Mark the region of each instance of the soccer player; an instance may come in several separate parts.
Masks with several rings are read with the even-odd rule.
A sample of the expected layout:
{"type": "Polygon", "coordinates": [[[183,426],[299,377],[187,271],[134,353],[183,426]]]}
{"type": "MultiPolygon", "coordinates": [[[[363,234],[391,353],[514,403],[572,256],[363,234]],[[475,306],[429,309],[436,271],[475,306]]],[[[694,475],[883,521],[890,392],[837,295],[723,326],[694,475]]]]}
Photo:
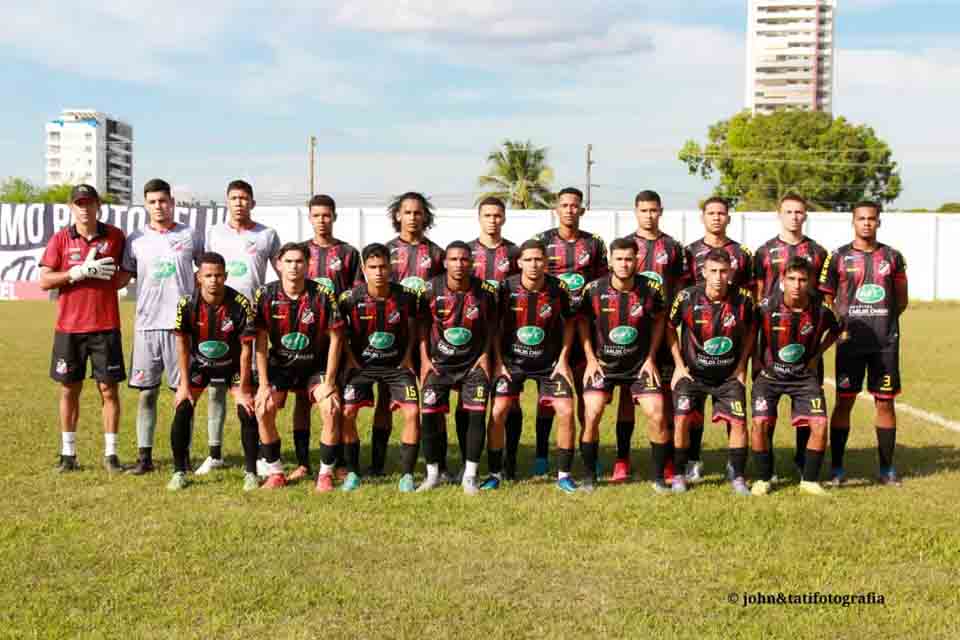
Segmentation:
{"type": "Polygon", "coordinates": [[[494,344],[495,360],[494,402],[488,448],[488,462],[490,477],[481,485],[481,489],[497,489],[502,479],[502,465],[506,418],[522,392],[525,379],[535,380],[538,387],[538,404],[551,406],[558,420],[558,488],[567,493],[575,492],[578,488],[571,475],[574,450],[573,381],[568,356],[574,335],[574,314],[566,282],[546,273],[548,250],[542,241],[532,238],[521,245],[520,274],[509,277],[501,288],[498,306],[501,318],[499,336],[494,344]]]}
{"type": "MultiPolygon", "coordinates": [[[[206,251],[217,252],[225,258],[228,284],[252,302],[255,291],[265,282],[267,266],[280,248],[279,238],[275,230],[252,220],[251,214],[256,205],[252,185],[242,180],[234,180],[228,184],[226,193],[228,209],[228,218],[226,222],[207,229],[204,245],[206,251]]],[[[211,390],[208,405],[208,434],[209,456],[195,472],[201,475],[223,466],[222,443],[227,385],[225,381],[215,380],[210,385],[211,390]]]]}
{"type": "MultiPolygon", "coordinates": [[[[723,198],[715,196],[707,199],[703,202],[701,219],[704,226],[704,236],[686,247],[687,263],[689,270],[688,283],[702,286],[705,282],[703,269],[706,258],[714,249],[720,249],[727,253],[729,260],[728,276],[732,290],[737,293],[741,288],[746,288],[753,292],[753,256],[748,247],[728,238],[727,229],[731,219],[728,202],[723,198]]],[[[703,470],[701,452],[703,433],[703,423],[696,423],[697,415],[692,413],[688,419],[689,431],[689,461],[685,470],[687,481],[696,482],[702,480],[703,470]]]]}
{"type": "Polygon", "coordinates": [[[819,360],[838,338],[841,327],[832,309],[818,296],[812,295],[810,284],[813,274],[810,262],[797,255],[787,262],[781,279],[782,291],[776,290],[759,302],[757,310],[758,338],[754,367],[757,372],[752,389],[753,415],[752,450],[758,465],[760,478],[753,483],[752,495],[765,495],[769,493],[773,472],[773,463],[769,430],[776,421],[779,398],[786,394],[791,400],[793,426],[806,425],[811,431],[806,447],[800,491],[814,495],[826,495],[818,480],[827,440],[826,402],[818,374],[819,360]]]}
{"type": "MultiPolygon", "coordinates": [[[[645,189],[635,196],[634,209],[638,229],[631,237],[637,245],[638,273],[659,283],[668,310],[675,296],[685,285],[687,276],[686,255],[682,245],[669,235],[660,230],[659,223],[663,213],[662,200],[657,192],[645,189]]],[[[635,426],[635,412],[629,396],[621,393],[616,427],[617,441],[617,456],[611,480],[615,482],[625,482],[632,476],[630,453],[631,441],[635,426]]],[[[672,430],[672,398],[670,384],[673,374],[673,360],[666,342],[662,341],[656,356],[664,398],[664,418],[667,431],[672,430]]],[[[670,479],[673,475],[673,440],[669,439],[667,447],[667,459],[665,478],[670,479]]]]}
{"type": "MultiPolygon", "coordinates": [[[[781,290],[780,283],[785,273],[786,266],[796,257],[806,260],[811,265],[812,273],[818,276],[827,257],[827,251],[813,240],[804,235],[803,226],[807,218],[808,203],[799,195],[791,193],[782,197],[778,206],[778,215],[781,228],[779,234],[758,248],[754,256],[754,273],[756,292],[756,298],[758,302],[781,290]]],[[[796,445],[795,464],[801,473],[804,466],[804,453],[810,430],[802,426],[795,429],[796,445]]],[[[775,424],[770,428],[771,446],[775,428],[775,424]]],[[[811,281],[812,293],[816,294],[816,283],[811,281]]],[[[821,384],[823,379],[822,362],[819,372],[821,384]]]]}
{"type": "Polygon", "coordinates": [[[122,471],[117,455],[120,408],[117,386],[125,377],[117,293],[129,280],[129,274],[117,273],[117,265],[122,261],[125,239],[123,232],[116,227],[98,221],[97,216],[102,202],[94,186],[80,183],[71,190],[69,202],[73,223],[52,236],[40,261],[40,286],[45,290],[58,290],[57,317],[49,376],[61,385],[59,408],[62,445],[58,472],[77,471],[76,432],[79,415],[79,399],[89,360],[101,399],[105,447],[104,467],[110,474],[122,471]]]}
{"type": "Polygon", "coordinates": [[[197,285],[192,293],[179,298],[173,330],[177,344],[178,382],[174,403],[175,413],[171,427],[171,445],[175,470],[166,488],[174,492],[186,488],[193,415],[196,401],[213,380],[226,380],[231,386],[241,428],[241,441],[245,460],[244,491],[254,491],[259,485],[256,469],[258,450],[258,429],[253,398],[250,394],[250,380],[252,349],[255,335],[253,308],[246,296],[227,286],[226,262],[221,254],[206,252],[198,257],[197,285]]]}
{"type": "MultiPolygon", "coordinates": [[[[391,280],[391,254],[385,245],[374,243],[365,247],[362,253],[362,265],[365,282],[341,294],[339,302],[340,311],[345,323],[348,346],[346,350],[342,439],[348,470],[352,475],[358,473],[359,441],[356,426],[357,413],[362,406],[373,406],[373,387],[375,383],[388,390],[391,402],[389,408],[401,408],[404,420],[401,455],[402,474],[399,484],[400,492],[411,492],[415,489],[413,476],[419,448],[419,397],[412,355],[417,333],[418,293],[391,280]]],[[[387,456],[385,446],[381,456],[387,456]]]]}
{"type": "MultiPolygon", "coordinates": [[[[667,338],[675,364],[673,381],[675,449],[674,460],[676,470],[688,468],[689,453],[693,446],[692,432],[695,425],[702,430],[706,398],[711,397],[713,405],[713,422],[724,422],[728,428],[729,463],[733,470],[732,488],[736,495],[751,495],[744,478],[747,459],[746,388],[747,365],[752,353],[755,339],[754,321],[755,311],[751,292],[745,288],[737,288],[734,283],[732,258],[726,249],[718,247],[710,250],[700,261],[702,265],[698,284],[679,292],[672,305],[667,338]]],[[[672,490],[679,493],[686,491],[687,477],[680,472],[673,476],[672,490]]]]}
{"type": "Polygon", "coordinates": [[[901,390],[899,365],[900,317],[908,305],[908,288],[905,261],[901,253],[877,240],[881,209],[880,203],[865,201],[856,204],[853,209],[854,241],[832,252],[821,273],[820,288],[845,325],[838,344],[836,355],[837,401],[832,414],[830,429],[832,471],[831,478],[836,487],[844,482],[843,458],[850,427],[851,412],[866,375],[868,391],[874,396],[876,413],[875,420],[879,459],[879,480],[887,486],[900,486],[893,463],[896,435],[895,398],[901,390]]]}
{"type": "Polygon", "coordinates": [[[128,473],[140,475],[154,471],[152,452],[157,419],[157,404],[162,374],[166,374],[167,382],[171,389],[179,389],[179,369],[174,328],[179,300],[193,293],[195,285],[194,263],[203,251],[203,238],[187,225],[175,222],[173,216],[175,204],[169,183],[160,179],[153,179],[144,184],[144,202],[149,218],[147,225],[128,236],[123,258],[122,269],[136,277],[137,289],[136,320],[129,386],[139,390],[137,420],[138,462],[128,473]]]}
{"type": "MultiPolygon", "coordinates": [[[[499,198],[491,196],[480,201],[478,211],[480,236],[469,244],[473,254],[474,276],[485,280],[498,289],[507,278],[518,273],[519,247],[502,236],[502,228],[506,221],[505,204],[499,198]]],[[[517,457],[522,429],[523,415],[518,403],[508,415],[506,421],[506,445],[504,459],[504,477],[510,481],[516,478],[517,457]]],[[[463,457],[468,425],[468,414],[459,407],[455,415],[458,439],[461,443],[461,456],[463,457]]]]}
{"type": "Polygon", "coordinates": [[[610,248],[610,275],[591,282],[585,287],[579,322],[579,331],[587,362],[583,377],[586,418],[579,443],[586,472],[581,489],[591,491],[595,488],[600,422],[605,408],[616,386],[642,408],[647,418],[655,471],[654,482],[658,491],[666,488],[663,478],[669,434],[663,417],[663,398],[655,356],[663,339],[666,313],[660,285],[654,280],[637,275],[637,246],[631,238],[620,238],[612,242],[610,248]]]}
{"type": "Polygon", "coordinates": [[[428,281],[420,300],[421,330],[420,334],[422,409],[422,440],[428,475],[417,491],[425,491],[436,487],[440,481],[440,432],[445,430],[451,390],[458,389],[461,407],[469,414],[467,433],[460,441],[464,450],[463,491],[470,496],[479,492],[476,479],[486,431],[485,419],[492,371],[490,352],[497,317],[496,306],[498,287],[473,275],[472,253],[468,244],[455,240],[445,250],[446,272],[428,281]]]}
{"type": "Polygon", "coordinates": [[[262,487],[270,489],[279,488],[310,475],[309,440],[295,437],[295,450],[298,466],[288,479],[284,476],[281,458],[281,439],[276,427],[276,413],[284,407],[289,392],[309,398],[319,407],[323,426],[321,438],[321,468],[316,481],[316,492],[321,493],[333,490],[332,472],[338,435],[335,416],[339,408],[337,380],[343,331],[343,324],[332,290],[305,278],[309,252],[303,244],[286,243],[279,250],[275,260],[281,279],[260,287],[255,295],[256,353],[259,388],[255,397],[260,439],[268,469],[268,476],[262,487]]]}
{"type": "MultiPolygon", "coordinates": [[[[557,277],[567,284],[573,313],[578,312],[586,284],[607,274],[608,268],[605,244],[599,236],[580,230],[580,221],[585,212],[582,191],[573,187],[566,187],[558,193],[555,210],[558,226],[536,235],[535,239],[540,240],[546,247],[547,273],[557,277]]],[[[553,418],[550,405],[538,406],[536,425],[536,452],[534,475],[545,475],[548,471],[548,450],[553,418]]],[[[585,422],[581,389],[582,379],[581,373],[586,363],[580,342],[575,341],[568,356],[571,368],[575,373],[573,383],[577,391],[577,408],[581,423],[585,422]]]]}

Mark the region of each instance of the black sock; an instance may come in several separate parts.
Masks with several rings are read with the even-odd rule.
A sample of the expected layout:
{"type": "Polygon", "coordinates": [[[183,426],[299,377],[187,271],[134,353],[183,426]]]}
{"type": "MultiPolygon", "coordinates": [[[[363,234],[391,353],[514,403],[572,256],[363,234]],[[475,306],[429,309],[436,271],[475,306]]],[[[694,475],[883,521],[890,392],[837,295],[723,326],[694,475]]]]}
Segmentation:
{"type": "Polygon", "coordinates": [[[503,450],[488,449],[488,469],[491,474],[497,474],[501,472],[503,467],[503,450]]]}
{"type": "Polygon", "coordinates": [[[678,476],[683,476],[687,463],[689,460],[689,448],[684,448],[674,447],[673,460],[674,461],[675,473],[678,476]]]}
{"type": "Polygon", "coordinates": [[[188,400],[183,400],[177,407],[171,427],[171,446],[175,470],[179,472],[186,472],[189,453],[190,433],[194,408],[192,403],[188,400]]]}
{"type": "Polygon", "coordinates": [[[802,478],[804,481],[813,482],[818,481],[824,455],[824,451],[815,451],[807,448],[806,452],[802,478]]]}
{"type": "Polygon", "coordinates": [[[414,444],[402,443],[401,446],[401,468],[403,474],[410,474],[412,475],[415,469],[420,446],[419,443],[414,444]]]}
{"type": "Polygon", "coordinates": [[[359,462],[360,444],[359,441],[343,444],[343,452],[345,464],[348,472],[358,473],[359,469],[359,462]]]}
{"type": "Polygon", "coordinates": [[[448,470],[447,464],[448,444],[448,435],[446,425],[446,416],[443,414],[439,414],[441,419],[438,442],[439,442],[439,458],[438,462],[439,466],[439,471],[442,473],[448,470]]]}
{"type": "Polygon", "coordinates": [[[422,415],[421,442],[424,457],[426,464],[438,464],[440,457],[440,436],[441,422],[444,418],[443,414],[431,413],[422,415]]]}
{"type": "Polygon", "coordinates": [[[580,451],[585,470],[585,474],[589,477],[596,478],[596,470],[598,458],[598,452],[599,446],[597,442],[580,442],[580,451]]]}
{"type": "Polygon", "coordinates": [[[568,449],[558,448],[557,453],[557,457],[558,471],[568,473],[571,471],[574,457],[574,449],[568,449]]]}
{"type": "Polygon", "coordinates": [[[689,461],[701,461],[701,456],[702,443],[704,432],[704,428],[702,424],[697,426],[694,426],[689,429],[689,461]]]}
{"type": "Polygon", "coordinates": [[[486,435],[485,412],[473,411],[475,412],[467,412],[468,426],[465,436],[465,441],[466,449],[464,453],[464,461],[479,462],[481,459],[486,435]]]}
{"type": "Polygon", "coordinates": [[[309,446],[311,432],[308,428],[303,430],[294,430],[293,433],[296,459],[299,466],[303,466],[310,469],[309,446]]]}
{"type": "Polygon", "coordinates": [[[388,446],[391,429],[381,429],[376,427],[371,430],[371,462],[370,466],[372,471],[382,473],[385,467],[388,446]]]}
{"type": "Polygon", "coordinates": [[[654,472],[653,477],[655,481],[662,481],[664,478],[664,474],[668,453],[666,444],[651,442],[651,453],[653,461],[654,472]]]}
{"type": "Polygon", "coordinates": [[[745,446],[738,448],[729,448],[728,455],[730,463],[734,470],[734,478],[745,478],[746,466],[748,455],[748,450],[745,446]]]}
{"type": "Polygon", "coordinates": [[[830,432],[831,460],[831,467],[837,469],[843,468],[843,461],[847,442],[850,432],[850,428],[835,428],[831,427],[830,432]]]}
{"type": "MultiPolygon", "coordinates": [[[[675,454],[675,446],[673,438],[674,436],[672,429],[669,435],[671,439],[663,445],[666,449],[666,460],[672,462],[675,454]]],[[[685,469],[674,469],[674,474],[681,474],[685,472],[685,469]]]]}
{"type": "Polygon", "coordinates": [[[268,444],[262,444],[261,447],[263,451],[265,461],[268,463],[273,463],[279,461],[281,457],[282,446],[280,438],[276,441],[268,444]]]}
{"type": "Polygon", "coordinates": [[[152,447],[140,447],[138,450],[138,459],[145,464],[152,464],[152,447]]]}
{"type": "Polygon", "coordinates": [[[218,459],[218,460],[222,459],[222,445],[209,445],[209,456],[214,459],[218,459]]]}
{"type": "Polygon", "coordinates": [[[343,443],[338,443],[334,448],[334,466],[339,468],[346,466],[346,463],[343,443]]]}
{"type": "Polygon", "coordinates": [[[538,416],[536,419],[536,457],[546,459],[549,454],[550,437],[553,421],[553,416],[545,417],[538,416]]]}
{"type": "Polygon", "coordinates": [[[894,455],[896,439],[896,428],[876,428],[878,447],[878,452],[879,462],[881,469],[886,470],[893,466],[894,455]]]}
{"type": "Polygon", "coordinates": [[[461,460],[461,466],[465,463],[468,458],[467,451],[467,433],[469,429],[470,417],[473,412],[468,412],[463,409],[457,409],[455,413],[455,423],[458,443],[461,460]]]}
{"type": "Polygon", "coordinates": [[[771,451],[754,451],[753,456],[756,463],[759,479],[769,482],[771,480],[773,473],[773,457],[771,451]]]}
{"type": "Polygon", "coordinates": [[[241,427],[241,440],[245,464],[245,471],[249,473],[256,473],[259,454],[258,424],[255,415],[249,413],[242,406],[238,406],[237,411],[241,427]]]}
{"type": "Polygon", "coordinates": [[[516,476],[517,462],[517,458],[522,431],[523,423],[523,416],[522,411],[517,407],[513,407],[508,413],[506,419],[505,431],[506,435],[506,444],[505,467],[507,475],[512,478],[516,476]]]}
{"type": "MultiPolygon", "coordinates": [[[[776,422],[769,424],[767,436],[768,438],[768,452],[770,455],[770,460],[771,478],[775,471],[775,454],[774,456],[775,449],[773,444],[776,427],[776,422]]],[[[760,478],[763,479],[769,480],[769,478],[760,478]]]]}
{"type": "Polygon", "coordinates": [[[321,441],[320,446],[320,450],[321,462],[325,465],[333,465],[335,458],[335,451],[336,445],[330,445],[326,444],[321,441]]]}
{"type": "Polygon", "coordinates": [[[635,427],[635,422],[625,422],[617,420],[616,425],[617,459],[627,460],[630,458],[631,442],[635,427]]]}
{"type": "Polygon", "coordinates": [[[811,429],[808,427],[797,427],[795,435],[796,444],[795,461],[798,467],[802,470],[805,466],[805,456],[807,449],[807,444],[809,441],[811,434],[811,429]]]}

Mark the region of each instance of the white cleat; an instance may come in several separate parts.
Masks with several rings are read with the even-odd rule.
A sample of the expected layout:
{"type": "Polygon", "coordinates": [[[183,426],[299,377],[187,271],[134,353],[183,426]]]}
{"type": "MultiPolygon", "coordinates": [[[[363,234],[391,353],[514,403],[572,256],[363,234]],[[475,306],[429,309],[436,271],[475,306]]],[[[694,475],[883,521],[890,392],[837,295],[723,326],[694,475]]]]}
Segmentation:
{"type": "Polygon", "coordinates": [[[697,483],[703,480],[703,465],[702,461],[691,461],[687,463],[686,468],[685,475],[687,482],[693,483],[697,483]]]}
{"type": "Polygon", "coordinates": [[[270,469],[268,464],[264,458],[258,458],[256,466],[257,471],[256,472],[257,476],[261,478],[267,478],[270,474],[270,469]]]}
{"type": "Polygon", "coordinates": [[[194,472],[197,475],[208,475],[212,470],[222,468],[226,466],[223,459],[216,459],[208,456],[204,461],[194,472]]]}

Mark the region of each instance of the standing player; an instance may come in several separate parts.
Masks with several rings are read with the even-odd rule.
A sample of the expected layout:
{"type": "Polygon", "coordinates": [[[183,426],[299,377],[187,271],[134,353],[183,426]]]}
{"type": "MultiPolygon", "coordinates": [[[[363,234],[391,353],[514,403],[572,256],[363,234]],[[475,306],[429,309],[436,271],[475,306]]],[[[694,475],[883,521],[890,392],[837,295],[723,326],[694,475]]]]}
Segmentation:
{"type": "MultiPolygon", "coordinates": [[[[578,311],[583,297],[583,289],[587,283],[608,274],[606,248],[601,237],[580,230],[580,221],[585,212],[582,191],[573,187],[567,187],[559,191],[555,208],[558,226],[534,236],[546,246],[547,273],[563,280],[567,285],[574,314],[578,311]]],[[[548,450],[553,417],[549,406],[538,406],[536,425],[536,454],[534,475],[545,475],[548,470],[548,450]]],[[[580,422],[584,422],[581,373],[586,361],[578,340],[569,354],[569,362],[574,373],[573,383],[577,391],[577,405],[580,422]]]]}
{"type": "Polygon", "coordinates": [[[666,489],[663,479],[669,436],[663,416],[663,398],[655,356],[663,339],[666,311],[660,285],[654,280],[637,275],[637,248],[632,238],[620,238],[610,243],[610,275],[591,282],[586,286],[579,324],[579,331],[587,361],[583,377],[586,417],[580,443],[586,474],[582,488],[591,492],[595,486],[600,420],[616,386],[620,388],[621,399],[625,394],[636,404],[640,405],[647,418],[655,471],[654,486],[659,492],[666,489]]]}
{"type": "Polygon", "coordinates": [[[175,390],[179,388],[179,369],[174,328],[179,299],[192,294],[195,286],[194,262],[203,251],[202,238],[188,226],[174,222],[173,215],[175,204],[169,183],[155,178],[144,185],[144,202],[149,218],[145,227],[132,233],[127,240],[121,269],[137,277],[136,325],[129,387],[140,390],[137,417],[138,463],[128,472],[136,476],[154,471],[152,454],[157,418],[157,403],[162,375],[165,371],[168,385],[175,390]]]}
{"type": "MultiPolygon", "coordinates": [[[[781,290],[780,283],[785,274],[786,267],[793,259],[798,257],[808,262],[815,277],[819,275],[827,256],[827,251],[813,240],[804,235],[803,226],[807,218],[807,203],[800,195],[788,194],[782,197],[778,206],[778,215],[781,226],[780,233],[759,248],[754,257],[754,273],[757,302],[767,298],[781,290]]],[[[802,474],[807,440],[810,436],[810,430],[805,427],[798,427],[795,432],[796,442],[795,464],[802,474]]],[[[771,448],[775,424],[770,428],[771,448]]],[[[812,293],[816,294],[815,282],[811,280],[812,293]]],[[[822,365],[819,374],[822,385],[823,374],[822,365]]]]}
{"type": "MultiPolygon", "coordinates": [[[[316,484],[316,492],[327,492],[333,489],[332,473],[337,435],[335,412],[340,408],[336,382],[339,365],[343,323],[331,290],[305,277],[309,253],[303,244],[287,243],[281,247],[275,259],[281,280],[259,287],[254,302],[257,334],[256,352],[259,387],[255,398],[260,437],[268,470],[268,477],[263,486],[267,488],[279,488],[286,485],[281,458],[281,440],[276,427],[276,412],[284,407],[288,393],[292,392],[301,398],[303,405],[312,400],[319,405],[323,424],[321,439],[321,467],[316,484]]],[[[288,479],[294,481],[310,476],[309,439],[295,438],[295,449],[298,466],[288,479]]]]}
{"type": "Polygon", "coordinates": [[[458,389],[459,403],[469,415],[467,431],[460,443],[464,459],[462,485],[465,493],[472,495],[478,492],[476,478],[486,430],[485,422],[492,367],[489,354],[497,316],[496,297],[499,287],[472,275],[473,268],[471,248],[465,242],[456,241],[447,246],[445,253],[446,272],[428,281],[420,301],[422,329],[420,333],[421,375],[423,404],[422,439],[427,468],[427,477],[418,490],[423,491],[435,488],[439,484],[440,432],[446,430],[445,414],[449,412],[449,397],[452,389],[458,389]]]}
{"type": "Polygon", "coordinates": [[[501,287],[498,308],[501,313],[499,337],[495,342],[495,366],[494,405],[489,437],[488,456],[490,476],[482,485],[482,489],[497,489],[502,479],[502,456],[505,436],[504,429],[507,416],[520,397],[526,378],[536,381],[538,388],[538,405],[550,405],[559,420],[557,437],[558,447],[558,488],[567,493],[576,492],[577,486],[570,474],[574,455],[573,381],[568,358],[574,335],[574,315],[567,286],[562,280],[546,273],[547,251],[543,242],[532,238],[521,245],[520,274],[508,278],[501,287]]]}
{"type": "MultiPolygon", "coordinates": [[[[733,472],[732,486],[736,495],[750,495],[744,478],[747,459],[746,388],[747,363],[752,353],[755,339],[754,320],[755,311],[751,291],[734,286],[732,258],[724,248],[713,248],[701,260],[701,283],[680,292],[672,305],[667,339],[675,362],[673,385],[675,440],[675,469],[687,468],[689,452],[693,445],[692,429],[696,424],[702,430],[706,398],[712,397],[714,422],[724,422],[728,428],[729,462],[733,472]]],[[[673,479],[673,492],[686,492],[686,476],[678,472],[673,479]]]]}
{"type": "MultiPolygon", "coordinates": [[[[256,205],[252,185],[242,180],[234,180],[228,184],[226,193],[229,217],[225,223],[208,228],[204,244],[205,250],[218,253],[225,257],[228,283],[231,287],[252,301],[255,291],[265,282],[267,266],[278,251],[280,242],[276,231],[252,220],[251,214],[256,205]]],[[[196,471],[197,474],[205,474],[224,465],[221,446],[225,419],[226,381],[215,380],[210,384],[211,390],[208,405],[208,434],[209,456],[196,471]]]]}
{"type": "MultiPolygon", "coordinates": [[[[707,256],[715,249],[721,249],[729,256],[728,275],[731,290],[737,292],[744,287],[753,293],[753,255],[747,247],[729,238],[727,234],[727,229],[731,219],[728,202],[723,198],[715,196],[705,200],[702,206],[702,222],[704,226],[704,236],[686,247],[689,284],[705,285],[703,268],[707,256]]],[[[689,461],[685,470],[687,481],[696,482],[702,479],[703,467],[701,459],[701,450],[703,434],[703,422],[697,422],[698,416],[702,421],[702,415],[691,414],[688,418],[689,432],[689,461]]]]}
{"type": "Polygon", "coordinates": [[[854,241],[832,252],[822,271],[820,288],[844,323],[844,331],[838,344],[836,355],[837,401],[832,414],[830,431],[832,467],[831,477],[836,487],[844,482],[843,457],[849,432],[851,411],[866,375],[868,391],[874,396],[876,411],[875,419],[880,469],[879,478],[884,485],[900,485],[893,463],[896,435],[895,397],[901,390],[899,366],[900,316],[908,306],[908,289],[905,260],[899,251],[877,241],[881,206],[874,202],[859,202],[853,208],[854,241]]]}
{"type": "Polygon", "coordinates": [[[117,274],[117,264],[122,261],[125,239],[123,231],[96,219],[102,202],[95,188],[82,183],[71,190],[69,201],[73,223],[52,236],[40,261],[40,285],[43,290],[58,290],[58,309],[50,371],[50,377],[61,385],[59,412],[62,442],[58,472],[77,471],[76,432],[79,415],[79,399],[89,360],[101,399],[105,447],[104,468],[111,473],[122,471],[117,455],[120,406],[116,385],[125,378],[117,290],[130,280],[129,274],[117,274]]]}
{"type": "Polygon", "coordinates": [[[402,475],[399,485],[400,492],[414,491],[413,475],[419,448],[419,397],[412,355],[417,332],[418,294],[391,280],[390,252],[385,245],[375,243],[365,247],[362,253],[362,265],[365,282],[342,294],[339,303],[349,345],[346,350],[342,439],[349,475],[344,488],[355,489],[359,484],[358,476],[359,442],[356,426],[357,413],[362,406],[373,406],[373,385],[378,384],[389,392],[390,400],[389,409],[401,407],[404,420],[401,455],[402,475]]]}
{"type": "Polygon", "coordinates": [[[769,431],[776,422],[778,405],[781,396],[786,395],[791,399],[793,426],[805,425],[812,431],[806,445],[800,491],[815,495],[824,495],[825,491],[818,481],[827,439],[826,401],[818,375],[819,362],[822,356],[839,337],[840,327],[834,312],[820,297],[812,295],[810,284],[813,274],[809,261],[801,257],[794,257],[785,265],[781,291],[775,290],[760,302],[757,309],[758,339],[754,367],[758,372],[752,388],[753,416],[752,450],[758,464],[760,478],[753,483],[753,495],[766,495],[769,491],[773,473],[773,464],[769,431]]]}
{"type": "MultiPolygon", "coordinates": [[[[683,287],[687,279],[686,255],[681,244],[673,238],[660,230],[659,223],[663,213],[662,202],[658,192],[644,189],[635,196],[635,215],[638,230],[631,236],[637,246],[638,273],[659,283],[668,310],[675,296],[683,287]]],[[[611,480],[615,482],[625,482],[631,475],[630,447],[635,425],[635,413],[629,398],[621,393],[617,422],[617,458],[611,480]]],[[[664,417],[666,430],[672,430],[672,398],[670,384],[673,374],[673,360],[668,346],[662,341],[656,356],[664,398],[664,417]]],[[[671,438],[667,447],[667,462],[665,477],[669,480],[673,474],[673,442],[671,438]]]]}
{"type": "MultiPolygon", "coordinates": [[[[473,254],[474,275],[486,281],[498,289],[507,278],[518,273],[519,247],[502,236],[502,228],[506,221],[505,204],[499,198],[490,196],[480,201],[478,212],[480,231],[480,236],[469,244],[473,254]]],[[[509,413],[506,420],[506,446],[504,460],[504,476],[511,481],[516,478],[517,457],[522,429],[523,415],[518,403],[509,413]]],[[[461,443],[461,455],[463,458],[468,422],[467,413],[459,406],[455,415],[458,439],[461,443]]]]}
{"type": "Polygon", "coordinates": [[[245,460],[244,491],[254,491],[259,485],[256,469],[258,449],[258,436],[254,402],[250,394],[251,355],[254,338],[254,318],[252,306],[245,296],[226,286],[226,262],[220,254],[203,252],[198,259],[197,286],[192,294],[181,297],[178,302],[173,331],[176,337],[179,375],[174,405],[175,413],[171,427],[171,444],[175,471],[167,486],[172,492],[186,488],[192,426],[195,403],[212,380],[228,380],[235,401],[241,428],[241,441],[245,460]]]}

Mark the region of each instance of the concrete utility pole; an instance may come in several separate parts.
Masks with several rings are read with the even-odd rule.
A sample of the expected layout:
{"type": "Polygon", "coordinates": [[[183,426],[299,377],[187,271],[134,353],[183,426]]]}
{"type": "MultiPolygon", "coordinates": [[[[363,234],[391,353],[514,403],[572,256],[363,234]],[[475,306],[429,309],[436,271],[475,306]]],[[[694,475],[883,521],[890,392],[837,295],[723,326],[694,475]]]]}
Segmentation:
{"type": "Polygon", "coordinates": [[[591,193],[592,189],[591,172],[591,168],[594,163],[592,159],[592,144],[588,144],[586,150],[586,196],[585,209],[589,210],[591,206],[591,193]]]}
{"type": "Polygon", "coordinates": [[[315,192],[315,159],[317,138],[311,134],[308,139],[308,150],[309,158],[308,162],[309,168],[309,197],[312,198],[315,192]]]}

